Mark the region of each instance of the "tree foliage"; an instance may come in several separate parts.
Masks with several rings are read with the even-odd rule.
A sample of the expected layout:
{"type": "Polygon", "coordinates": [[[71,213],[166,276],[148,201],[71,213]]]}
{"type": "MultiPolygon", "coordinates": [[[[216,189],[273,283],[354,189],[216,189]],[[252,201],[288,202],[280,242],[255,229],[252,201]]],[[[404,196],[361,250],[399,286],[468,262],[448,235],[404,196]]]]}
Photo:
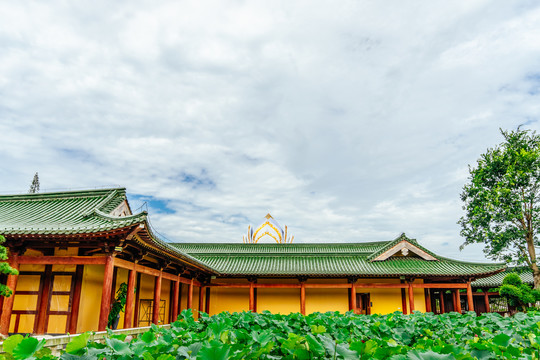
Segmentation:
{"type": "Polygon", "coordinates": [[[526,264],[532,269],[535,281],[535,288],[540,288],[540,271],[536,262],[536,248],[539,244],[537,233],[540,226],[540,193],[540,136],[530,130],[519,130],[513,131],[501,131],[505,141],[481,155],[476,167],[469,167],[469,183],[464,186],[461,196],[466,213],[458,222],[462,226],[461,235],[466,239],[462,246],[473,243],[485,243],[484,251],[488,257],[518,265],[526,264]]]}
{"type": "Polygon", "coordinates": [[[520,277],[517,273],[510,273],[504,278],[503,283],[499,290],[499,295],[507,299],[509,305],[517,307],[517,308],[526,311],[528,304],[532,304],[540,300],[540,291],[531,289],[528,285],[523,283],[520,277]]]}
{"type": "MultiPolygon", "coordinates": [[[[5,238],[0,234],[0,274],[15,275],[19,274],[17,270],[12,268],[5,260],[8,260],[7,249],[1,245],[5,242],[5,238]]],[[[12,295],[12,289],[5,285],[0,283],[0,296],[8,297],[12,295]]]]}

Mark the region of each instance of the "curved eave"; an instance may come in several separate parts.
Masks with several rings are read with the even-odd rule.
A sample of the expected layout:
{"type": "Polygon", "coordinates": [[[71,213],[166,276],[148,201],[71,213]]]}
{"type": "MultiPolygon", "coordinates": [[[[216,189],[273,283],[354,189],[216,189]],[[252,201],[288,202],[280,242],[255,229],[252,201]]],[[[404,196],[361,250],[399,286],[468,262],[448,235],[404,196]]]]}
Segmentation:
{"type": "Polygon", "coordinates": [[[156,253],[162,253],[169,256],[198,269],[213,275],[221,275],[218,271],[199,260],[174,248],[154,235],[146,220],[142,223],[144,226],[143,232],[138,234],[139,236],[132,239],[149,250],[152,250],[156,253]]]}

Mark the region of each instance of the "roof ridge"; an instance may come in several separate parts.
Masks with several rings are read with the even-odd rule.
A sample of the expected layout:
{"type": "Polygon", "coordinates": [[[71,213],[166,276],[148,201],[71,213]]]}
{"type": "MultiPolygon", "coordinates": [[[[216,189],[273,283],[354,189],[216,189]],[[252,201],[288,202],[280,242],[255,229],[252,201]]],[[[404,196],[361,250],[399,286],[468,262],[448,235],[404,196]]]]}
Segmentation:
{"type": "Polygon", "coordinates": [[[101,194],[105,194],[112,191],[123,191],[125,194],[126,188],[124,187],[120,187],[116,188],[99,189],[83,190],[62,191],[54,192],[48,192],[32,193],[20,194],[0,195],[0,201],[11,200],[31,200],[38,199],[59,198],[63,198],[78,197],[96,195],[101,194]]]}

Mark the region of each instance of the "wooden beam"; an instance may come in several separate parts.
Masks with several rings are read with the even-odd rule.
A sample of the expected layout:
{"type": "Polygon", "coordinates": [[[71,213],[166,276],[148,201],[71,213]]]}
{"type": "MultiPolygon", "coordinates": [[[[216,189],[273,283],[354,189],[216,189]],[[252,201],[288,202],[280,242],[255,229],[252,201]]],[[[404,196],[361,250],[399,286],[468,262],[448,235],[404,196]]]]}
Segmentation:
{"type": "Polygon", "coordinates": [[[249,285],[249,311],[253,312],[255,311],[254,300],[254,283],[252,280],[249,285]]]}
{"type": "Polygon", "coordinates": [[[410,283],[409,284],[408,290],[409,298],[409,303],[410,313],[412,314],[415,309],[414,302],[414,290],[412,285],[414,284],[410,283]]]}
{"type": "Polygon", "coordinates": [[[491,311],[490,309],[489,296],[487,292],[484,292],[484,299],[485,309],[486,313],[492,312],[491,311]]]}
{"type": "Polygon", "coordinates": [[[73,299],[70,322],[68,330],[70,334],[74,334],[78,333],[77,330],[78,318],[80,306],[80,299],[81,295],[83,278],[84,270],[84,265],[77,265],[76,270],[74,282],[73,299]]]}
{"type": "Polygon", "coordinates": [[[135,270],[129,270],[128,275],[127,293],[126,300],[125,310],[124,323],[124,327],[125,329],[133,327],[133,317],[135,290],[135,285],[137,273],[135,270]]]}
{"type": "Polygon", "coordinates": [[[187,297],[187,307],[188,309],[192,309],[193,297],[193,288],[194,284],[193,283],[193,279],[190,280],[192,280],[190,284],[189,284],[187,297]]]}
{"type": "Polygon", "coordinates": [[[107,256],[103,257],[79,256],[20,256],[19,264],[28,264],[51,265],[104,265],[106,262],[107,256]]]}
{"type": "Polygon", "coordinates": [[[305,283],[303,282],[301,283],[300,292],[300,311],[302,315],[306,315],[305,303],[306,299],[306,294],[305,289],[306,291],[305,283]]]}
{"type": "Polygon", "coordinates": [[[324,289],[339,288],[351,288],[352,286],[353,285],[349,283],[337,284],[319,284],[315,283],[311,284],[309,283],[305,283],[305,288],[320,288],[324,289]]]}
{"type": "MultiPolygon", "coordinates": [[[[18,279],[18,275],[8,275],[7,279],[6,284],[9,288],[13,290],[12,296],[4,298],[2,309],[2,312],[0,316],[0,334],[8,335],[10,322],[13,308],[14,297],[18,279]]],[[[19,265],[18,260],[19,256],[14,253],[9,261],[9,265],[13,268],[17,270],[19,269],[19,265]]]]}
{"type": "Polygon", "coordinates": [[[471,282],[470,281],[465,285],[467,285],[466,290],[467,288],[467,293],[468,305],[469,311],[475,311],[474,308],[474,304],[472,292],[471,282]]]}
{"type": "Polygon", "coordinates": [[[208,287],[206,287],[205,307],[205,312],[208,314],[210,314],[210,299],[211,289],[208,287]]]}
{"type": "Polygon", "coordinates": [[[110,309],[110,305],[112,286],[112,280],[114,269],[114,261],[112,255],[105,256],[105,269],[103,281],[101,302],[99,319],[98,326],[98,331],[103,331],[106,329],[108,321],[108,317],[110,309]]]}
{"type": "Polygon", "coordinates": [[[430,289],[424,289],[425,301],[426,312],[432,312],[431,303],[431,298],[430,289]]]}
{"type": "MultiPolygon", "coordinates": [[[[140,273],[156,277],[160,275],[160,270],[152,268],[128,261],[123,259],[115,258],[115,266],[126,269],[131,270],[133,269],[140,273]]],[[[183,278],[177,275],[161,271],[162,278],[167,280],[174,281],[179,281],[185,284],[191,284],[192,280],[195,286],[201,286],[200,282],[196,280],[183,278]]]]}
{"type": "Polygon", "coordinates": [[[428,284],[423,283],[419,283],[417,284],[413,284],[411,285],[415,288],[422,288],[449,289],[463,289],[467,288],[467,284],[463,283],[426,283],[428,284]]]}
{"type": "Polygon", "coordinates": [[[37,314],[35,322],[36,323],[35,332],[37,334],[45,334],[48,314],[47,313],[48,304],[50,291],[51,291],[52,273],[52,265],[45,265],[45,271],[42,277],[43,285],[42,283],[41,291],[37,305],[37,314]]]}
{"type": "Polygon", "coordinates": [[[153,323],[157,325],[159,324],[159,312],[161,295],[162,279],[162,273],[160,270],[160,274],[156,277],[155,276],[154,295],[153,302],[152,323],[153,323]]]}
{"type": "Polygon", "coordinates": [[[179,281],[174,281],[173,284],[173,288],[172,305],[171,303],[172,311],[172,317],[171,322],[173,322],[177,320],[178,316],[178,311],[179,295],[179,291],[180,285],[179,281]]]}

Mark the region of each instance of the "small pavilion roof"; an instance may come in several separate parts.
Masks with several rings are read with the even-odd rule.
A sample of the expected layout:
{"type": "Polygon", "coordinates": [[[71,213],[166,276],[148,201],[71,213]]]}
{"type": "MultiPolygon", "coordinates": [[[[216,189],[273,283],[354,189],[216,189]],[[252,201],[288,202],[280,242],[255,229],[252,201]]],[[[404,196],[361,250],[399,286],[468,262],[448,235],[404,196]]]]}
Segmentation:
{"type": "Polygon", "coordinates": [[[6,236],[40,235],[45,236],[66,236],[90,234],[106,234],[113,231],[133,228],[139,225],[143,227],[144,231],[139,233],[145,247],[152,249],[157,249],[165,255],[178,258],[199,268],[215,274],[215,270],[211,268],[160,239],[153,233],[147,218],[149,214],[145,211],[133,215],[127,202],[126,188],[112,188],[93,190],[53,192],[16,195],[0,195],[0,234],[6,236]],[[128,210],[119,215],[118,209],[123,206],[128,210]]]}

